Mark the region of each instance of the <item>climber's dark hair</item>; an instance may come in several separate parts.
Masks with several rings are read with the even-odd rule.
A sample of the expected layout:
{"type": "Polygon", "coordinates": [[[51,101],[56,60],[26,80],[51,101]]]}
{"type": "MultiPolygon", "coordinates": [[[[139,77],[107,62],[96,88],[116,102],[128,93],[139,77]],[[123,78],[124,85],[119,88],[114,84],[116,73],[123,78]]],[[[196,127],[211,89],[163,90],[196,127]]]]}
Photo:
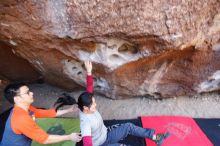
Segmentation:
{"type": "Polygon", "coordinates": [[[67,93],[63,93],[62,96],[59,97],[54,104],[55,109],[56,111],[60,108],[66,105],[72,105],[77,104],[79,109],[82,111],[83,111],[83,106],[90,107],[92,105],[92,101],[93,93],[85,92],[84,92],[79,96],[78,100],[78,104],[75,99],[68,94],[67,93]]]}
{"type": "Polygon", "coordinates": [[[12,83],[6,86],[4,90],[4,97],[12,104],[14,104],[14,97],[18,94],[19,90],[22,86],[27,86],[25,83],[21,82],[15,82],[17,83],[12,83]]]}
{"type": "Polygon", "coordinates": [[[92,105],[92,101],[93,93],[85,92],[84,92],[79,96],[78,101],[78,107],[82,112],[83,110],[83,106],[90,107],[92,105]]]}
{"type": "Polygon", "coordinates": [[[59,97],[54,104],[55,109],[56,111],[60,108],[66,105],[72,105],[77,104],[76,100],[68,94],[67,93],[63,93],[62,96],[59,97]]]}

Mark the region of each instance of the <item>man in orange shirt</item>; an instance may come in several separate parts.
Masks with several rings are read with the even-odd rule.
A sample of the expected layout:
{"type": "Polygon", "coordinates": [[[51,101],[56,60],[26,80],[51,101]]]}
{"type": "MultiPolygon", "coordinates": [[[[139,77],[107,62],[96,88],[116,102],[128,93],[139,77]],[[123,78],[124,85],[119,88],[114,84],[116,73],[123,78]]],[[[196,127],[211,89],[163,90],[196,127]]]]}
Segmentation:
{"type": "Polygon", "coordinates": [[[4,95],[9,102],[14,104],[14,106],[7,120],[3,137],[1,144],[3,146],[30,146],[33,139],[34,140],[43,144],[48,144],[60,142],[69,140],[77,142],[81,140],[81,135],[80,137],[78,133],[74,133],[67,135],[50,135],[48,134],[37,125],[34,120],[36,116],[36,118],[54,117],[62,115],[66,113],[74,111],[73,108],[65,109],[67,110],[58,110],[56,113],[55,109],[44,110],[35,108],[36,107],[31,106],[34,100],[33,96],[33,92],[30,91],[27,85],[20,83],[16,83],[18,84],[12,84],[7,86],[4,91],[4,95]]]}

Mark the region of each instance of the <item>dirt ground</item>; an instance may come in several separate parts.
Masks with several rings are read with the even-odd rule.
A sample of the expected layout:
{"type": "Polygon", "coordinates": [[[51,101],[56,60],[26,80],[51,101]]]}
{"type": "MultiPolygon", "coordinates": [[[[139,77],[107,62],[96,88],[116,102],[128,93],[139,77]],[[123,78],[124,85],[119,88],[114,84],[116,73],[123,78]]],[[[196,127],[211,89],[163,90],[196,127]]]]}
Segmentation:
{"type": "MultiPolygon", "coordinates": [[[[112,100],[108,98],[103,97],[99,95],[95,94],[96,101],[97,103],[97,107],[103,118],[104,119],[129,119],[136,118],[142,115],[167,115],[184,116],[206,118],[220,118],[220,95],[216,93],[207,93],[209,94],[196,95],[192,97],[188,97],[184,96],[182,97],[159,100],[150,99],[145,97],[122,100],[112,100]]],[[[64,90],[45,84],[34,84],[30,86],[30,90],[34,92],[34,96],[35,100],[33,105],[39,107],[47,108],[51,107],[56,100],[58,96],[65,92],[64,90]]],[[[3,97],[1,91],[0,106],[0,114],[11,106],[3,97]]],[[[77,98],[82,91],[78,91],[76,92],[69,92],[73,97],[77,98]]],[[[77,112],[65,115],[67,117],[76,117],[78,116],[77,112]]]]}

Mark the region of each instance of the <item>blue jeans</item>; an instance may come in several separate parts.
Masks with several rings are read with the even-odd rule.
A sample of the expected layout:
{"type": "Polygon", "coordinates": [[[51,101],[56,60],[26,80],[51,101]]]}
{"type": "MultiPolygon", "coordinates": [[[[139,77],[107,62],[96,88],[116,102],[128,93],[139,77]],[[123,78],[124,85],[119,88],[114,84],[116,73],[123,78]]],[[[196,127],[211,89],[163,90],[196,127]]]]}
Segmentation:
{"type": "Polygon", "coordinates": [[[153,135],[155,132],[155,130],[153,129],[147,129],[136,126],[134,124],[130,123],[125,123],[118,127],[113,129],[107,133],[107,136],[106,141],[100,146],[119,146],[121,145],[117,142],[123,139],[129,135],[131,135],[144,138],[148,138],[152,139],[153,135]]]}

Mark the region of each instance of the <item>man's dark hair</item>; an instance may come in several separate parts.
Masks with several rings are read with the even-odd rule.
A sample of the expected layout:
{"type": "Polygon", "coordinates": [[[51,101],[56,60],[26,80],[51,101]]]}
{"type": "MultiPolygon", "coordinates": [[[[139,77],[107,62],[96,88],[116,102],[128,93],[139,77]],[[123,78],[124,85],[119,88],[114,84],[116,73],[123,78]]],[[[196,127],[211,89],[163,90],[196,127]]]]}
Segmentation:
{"type": "Polygon", "coordinates": [[[14,104],[14,98],[18,93],[18,89],[19,91],[20,87],[25,86],[27,85],[24,83],[13,83],[11,84],[10,84],[7,86],[6,87],[4,90],[4,97],[12,104],[14,104]]]}

